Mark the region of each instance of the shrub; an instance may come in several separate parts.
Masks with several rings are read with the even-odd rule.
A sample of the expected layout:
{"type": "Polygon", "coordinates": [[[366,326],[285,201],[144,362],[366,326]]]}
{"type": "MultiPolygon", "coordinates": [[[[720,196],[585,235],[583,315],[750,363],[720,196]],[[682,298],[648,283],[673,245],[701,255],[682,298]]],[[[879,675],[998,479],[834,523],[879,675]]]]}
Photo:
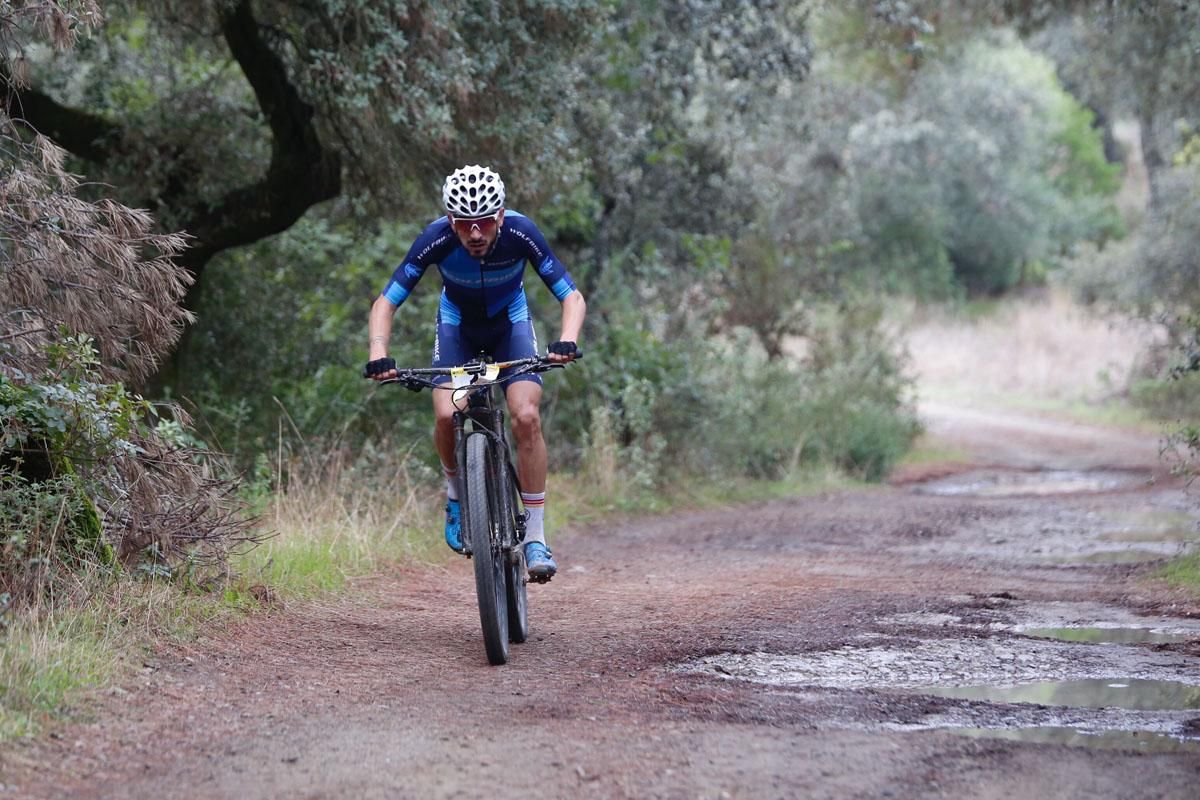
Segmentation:
{"type": "Polygon", "coordinates": [[[856,187],[858,213],[869,236],[864,257],[886,275],[894,275],[919,290],[938,289],[948,261],[958,285],[976,293],[998,293],[1058,262],[1075,242],[1112,237],[1121,233],[1112,198],[1118,187],[1119,167],[1105,162],[1099,133],[1091,127],[1092,116],[1061,87],[1049,62],[1018,45],[1002,46],[975,44],[952,64],[932,66],[916,81],[902,109],[882,111],[851,128],[848,164],[856,187]]]}
{"type": "Polygon", "coordinates": [[[219,478],[197,451],[176,445],[183,429],[155,428],[161,417],[180,422],[184,419],[168,406],[155,408],[127,389],[124,381],[141,381],[154,372],[160,356],[173,345],[189,316],[179,304],[191,277],[171,260],[183,247],[183,236],[153,233],[151,216],[104,199],[91,203],[76,196],[79,180],[63,169],[64,152],[40,136],[23,143],[0,116],[0,193],[7,211],[0,220],[0,316],[5,332],[0,338],[0,520],[4,548],[0,555],[0,590],[11,593],[15,602],[38,600],[57,589],[64,574],[86,562],[108,570],[120,563],[166,570],[173,564],[220,559],[225,547],[239,539],[245,528],[230,497],[235,485],[219,478]]]}
{"type": "Polygon", "coordinates": [[[97,381],[98,363],[90,338],[69,337],[50,347],[46,373],[36,377],[14,369],[0,373],[0,496],[4,500],[0,523],[5,548],[0,553],[0,589],[23,601],[33,601],[46,591],[54,592],[61,576],[85,563],[112,568],[121,563],[163,570],[173,563],[219,561],[226,547],[243,537],[245,526],[230,495],[234,484],[215,477],[203,451],[170,443],[155,426],[160,411],[119,384],[97,381]]]}
{"type": "MultiPolygon", "coordinates": [[[[719,481],[742,477],[778,479],[806,465],[828,464],[872,480],[880,479],[904,452],[919,430],[909,399],[909,384],[893,344],[883,333],[877,307],[856,302],[828,308],[813,321],[804,357],[771,359],[748,330],[720,339],[680,337],[669,342],[645,341],[641,347],[656,354],[616,363],[659,364],[658,376],[612,372],[626,382],[615,394],[592,394],[591,426],[584,457],[585,473],[598,482],[628,489],[681,481],[697,476],[719,481]]],[[[628,331],[618,337],[629,346],[628,331]]]]}

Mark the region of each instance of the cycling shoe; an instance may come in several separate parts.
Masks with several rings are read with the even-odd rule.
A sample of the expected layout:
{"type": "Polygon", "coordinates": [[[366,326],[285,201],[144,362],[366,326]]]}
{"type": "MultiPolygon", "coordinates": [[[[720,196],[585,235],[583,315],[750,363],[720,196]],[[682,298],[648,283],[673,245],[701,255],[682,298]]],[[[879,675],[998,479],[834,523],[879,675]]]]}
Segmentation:
{"type": "Polygon", "coordinates": [[[525,546],[525,556],[530,578],[535,581],[547,581],[557,572],[557,565],[550,550],[541,542],[528,542],[525,546]]]}
{"type": "Polygon", "coordinates": [[[461,534],[462,528],[460,503],[456,500],[448,500],[446,507],[445,542],[451,549],[460,554],[464,552],[461,534]]]}

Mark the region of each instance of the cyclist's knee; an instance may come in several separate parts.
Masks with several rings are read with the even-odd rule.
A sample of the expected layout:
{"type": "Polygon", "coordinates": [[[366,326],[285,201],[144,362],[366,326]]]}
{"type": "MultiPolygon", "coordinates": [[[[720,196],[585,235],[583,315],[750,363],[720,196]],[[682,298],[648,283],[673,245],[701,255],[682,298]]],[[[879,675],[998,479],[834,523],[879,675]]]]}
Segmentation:
{"type": "Polygon", "coordinates": [[[540,419],[540,411],[537,403],[522,403],[511,407],[511,421],[515,437],[522,439],[526,436],[538,434],[541,430],[540,419]]]}
{"type": "Polygon", "coordinates": [[[435,427],[440,431],[450,430],[453,426],[453,421],[454,407],[448,404],[444,407],[440,405],[435,405],[435,427]]]}

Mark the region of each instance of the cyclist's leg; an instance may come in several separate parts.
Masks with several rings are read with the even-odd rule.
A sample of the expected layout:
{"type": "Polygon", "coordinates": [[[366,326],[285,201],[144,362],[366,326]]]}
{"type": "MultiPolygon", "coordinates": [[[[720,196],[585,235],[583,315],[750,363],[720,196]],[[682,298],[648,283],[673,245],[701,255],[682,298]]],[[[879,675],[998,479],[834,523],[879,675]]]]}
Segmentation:
{"type": "MultiPolygon", "coordinates": [[[[453,421],[454,406],[451,392],[439,388],[431,392],[435,417],[434,442],[444,469],[454,470],[456,461],[453,421]]],[[[461,325],[444,322],[439,312],[437,323],[431,366],[442,367],[461,365],[469,359],[467,342],[461,325]]],[[[449,382],[449,376],[440,376],[434,379],[437,384],[449,382]]]]}
{"type": "Polygon", "coordinates": [[[542,432],[540,417],[540,403],[543,387],[534,381],[512,381],[506,389],[506,398],[517,451],[517,469],[522,492],[539,493],[544,492],[547,472],[547,451],[542,432]]]}
{"type": "MultiPolygon", "coordinates": [[[[546,448],[542,434],[540,415],[540,402],[542,394],[541,375],[525,373],[507,382],[505,392],[513,434],[517,448],[517,469],[522,491],[528,493],[542,493],[545,489],[547,466],[546,448]]],[[[499,361],[521,359],[537,355],[537,341],[531,320],[523,320],[510,325],[491,351],[493,356],[499,361]]],[[[501,380],[507,371],[501,371],[501,380]]]]}
{"type": "MultiPolygon", "coordinates": [[[[451,391],[437,389],[432,392],[435,416],[434,439],[446,480],[447,490],[445,537],[447,545],[458,552],[463,552],[460,498],[462,490],[461,478],[457,470],[453,421],[454,406],[451,391]]],[[[462,364],[466,360],[465,353],[469,343],[465,341],[461,325],[446,324],[439,313],[432,360],[432,366],[441,367],[462,364]]],[[[446,382],[439,378],[434,381],[440,383],[446,382]]]]}
{"type": "MultiPolygon", "coordinates": [[[[517,466],[523,504],[527,513],[525,543],[525,556],[531,576],[538,580],[547,580],[556,573],[557,566],[546,544],[544,530],[545,492],[547,469],[547,452],[542,432],[540,416],[540,402],[542,395],[542,383],[539,375],[522,375],[509,382],[506,388],[506,398],[518,456],[517,466]]],[[[537,354],[537,345],[531,321],[526,320],[513,324],[503,345],[501,360],[524,358],[537,354]]]]}

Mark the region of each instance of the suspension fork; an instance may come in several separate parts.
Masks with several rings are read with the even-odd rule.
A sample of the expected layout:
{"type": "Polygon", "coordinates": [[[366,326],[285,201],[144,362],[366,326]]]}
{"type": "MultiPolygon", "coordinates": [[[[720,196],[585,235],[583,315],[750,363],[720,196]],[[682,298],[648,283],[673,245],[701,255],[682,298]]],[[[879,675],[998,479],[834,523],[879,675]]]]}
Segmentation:
{"type": "MultiPolygon", "coordinates": [[[[463,495],[460,499],[460,504],[465,502],[467,473],[466,464],[466,438],[464,430],[465,416],[462,412],[456,410],[453,415],[454,447],[456,468],[459,478],[459,485],[463,495]]],[[[463,546],[463,551],[469,558],[472,554],[471,536],[466,535],[466,516],[464,512],[460,518],[460,540],[463,546]]]]}

